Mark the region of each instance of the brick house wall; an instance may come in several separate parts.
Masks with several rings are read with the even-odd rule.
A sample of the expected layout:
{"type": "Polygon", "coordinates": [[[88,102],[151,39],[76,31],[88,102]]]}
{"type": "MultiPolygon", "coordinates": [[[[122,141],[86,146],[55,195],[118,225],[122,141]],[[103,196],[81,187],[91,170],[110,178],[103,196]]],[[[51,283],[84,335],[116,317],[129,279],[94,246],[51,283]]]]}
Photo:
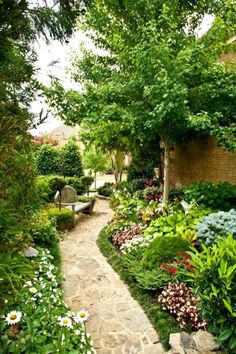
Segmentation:
{"type": "Polygon", "coordinates": [[[227,181],[236,185],[236,152],[227,152],[221,148],[217,147],[215,138],[207,138],[205,139],[197,139],[193,140],[185,146],[181,147],[175,147],[171,154],[170,183],[173,186],[179,187],[193,182],[206,181],[216,182],[223,181],[227,181]]]}

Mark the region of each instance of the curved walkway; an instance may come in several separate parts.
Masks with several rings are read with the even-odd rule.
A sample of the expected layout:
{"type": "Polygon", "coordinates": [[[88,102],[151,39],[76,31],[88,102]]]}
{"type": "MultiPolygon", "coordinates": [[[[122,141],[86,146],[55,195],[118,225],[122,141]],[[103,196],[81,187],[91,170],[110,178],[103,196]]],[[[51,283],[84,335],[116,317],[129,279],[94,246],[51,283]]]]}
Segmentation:
{"type": "Polygon", "coordinates": [[[159,342],[158,336],[152,326],[139,304],[132,298],[126,286],[107,262],[100,252],[96,243],[96,239],[100,231],[112,217],[112,212],[108,205],[108,201],[98,200],[95,205],[93,216],[79,215],[79,221],[76,227],[61,243],[62,271],[65,276],[64,289],[65,299],[72,311],[77,311],[84,308],[90,312],[91,316],[89,320],[86,324],[87,331],[91,334],[97,354],[133,354],[137,353],[150,354],[160,354],[164,353],[163,347],[159,342]]]}

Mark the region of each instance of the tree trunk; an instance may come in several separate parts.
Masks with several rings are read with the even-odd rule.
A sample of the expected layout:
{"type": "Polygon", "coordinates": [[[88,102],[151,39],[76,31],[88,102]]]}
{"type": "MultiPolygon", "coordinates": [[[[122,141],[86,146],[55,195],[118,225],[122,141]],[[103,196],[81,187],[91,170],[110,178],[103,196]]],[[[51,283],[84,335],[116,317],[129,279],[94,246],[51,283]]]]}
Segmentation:
{"type": "Polygon", "coordinates": [[[163,200],[164,202],[168,202],[169,196],[169,182],[170,164],[170,144],[168,143],[164,143],[165,148],[164,153],[164,185],[163,196],[163,200]]]}
{"type": "Polygon", "coordinates": [[[94,172],[94,182],[95,190],[97,188],[96,177],[97,172],[94,172]]]}

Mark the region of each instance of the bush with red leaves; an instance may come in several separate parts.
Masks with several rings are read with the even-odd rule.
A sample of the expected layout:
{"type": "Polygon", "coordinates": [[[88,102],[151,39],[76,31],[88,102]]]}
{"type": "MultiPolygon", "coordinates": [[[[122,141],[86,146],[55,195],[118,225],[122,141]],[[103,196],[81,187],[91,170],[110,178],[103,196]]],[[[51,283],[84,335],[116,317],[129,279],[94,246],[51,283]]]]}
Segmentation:
{"type": "Polygon", "coordinates": [[[198,306],[199,300],[194,294],[193,296],[192,289],[188,287],[183,283],[169,283],[164,289],[161,294],[158,298],[158,302],[160,303],[162,308],[169,311],[170,313],[175,315],[179,324],[181,328],[188,326],[193,327],[197,329],[206,329],[206,325],[207,325],[206,321],[202,320],[200,315],[200,311],[198,306]]]}

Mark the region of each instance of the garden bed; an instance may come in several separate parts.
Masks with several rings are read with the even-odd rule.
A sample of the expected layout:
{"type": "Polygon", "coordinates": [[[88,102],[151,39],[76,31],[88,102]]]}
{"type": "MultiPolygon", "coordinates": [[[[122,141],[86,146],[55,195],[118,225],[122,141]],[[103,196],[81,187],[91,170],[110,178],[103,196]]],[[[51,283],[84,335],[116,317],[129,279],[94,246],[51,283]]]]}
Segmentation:
{"type": "Polygon", "coordinates": [[[53,264],[53,257],[48,250],[43,249],[39,249],[38,255],[30,261],[34,272],[33,276],[28,278],[24,276],[24,284],[22,290],[9,299],[9,304],[5,307],[3,319],[1,326],[1,348],[4,353],[54,353],[58,352],[63,353],[68,353],[74,351],[82,353],[88,353],[93,351],[90,338],[87,334],[83,325],[84,321],[88,319],[88,313],[83,309],[76,313],[72,313],[68,308],[63,299],[63,292],[60,285],[62,278],[60,274],[60,269],[53,264]]]}
{"type": "Polygon", "coordinates": [[[211,331],[226,353],[234,353],[236,346],[236,329],[234,320],[235,306],[234,301],[236,273],[235,261],[236,257],[236,211],[233,207],[235,193],[235,186],[224,183],[214,185],[209,183],[192,185],[181,190],[180,196],[177,189],[172,194],[170,203],[162,203],[161,194],[157,187],[148,185],[144,190],[134,190],[134,183],[131,189],[126,182],[125,188],[113,192],[112,201],[114,208],[114,217],[106,228],[99,235],[98,244],[102,252],[109,262],[127,284],[133,296],[142,305],[154,327],[160,335],[160,339],[165,347],[168,348],[169,335],[174,332],[191,332],[201,329],[211,331]]]}

